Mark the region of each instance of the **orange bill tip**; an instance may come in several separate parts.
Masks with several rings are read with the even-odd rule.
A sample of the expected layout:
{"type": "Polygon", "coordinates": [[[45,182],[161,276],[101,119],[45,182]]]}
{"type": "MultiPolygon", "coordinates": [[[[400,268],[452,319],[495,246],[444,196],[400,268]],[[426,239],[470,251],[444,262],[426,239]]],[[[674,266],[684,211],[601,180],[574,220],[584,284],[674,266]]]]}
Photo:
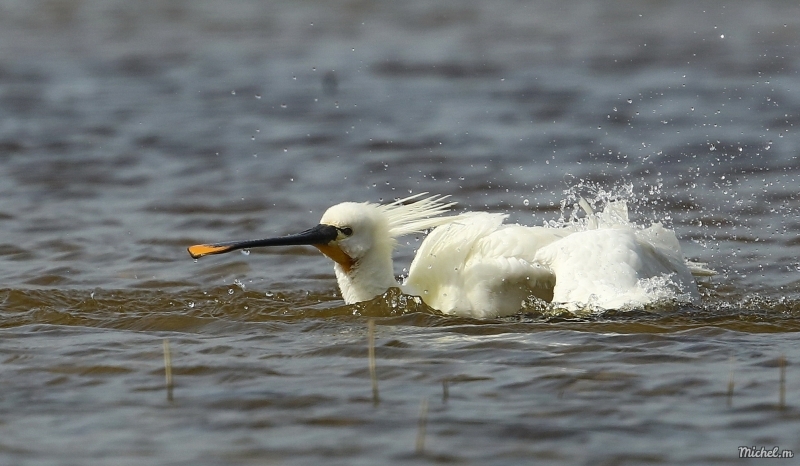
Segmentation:
{"type": "Polygon", "coordinates": [[[227,252],[232,248],[229,246],[224,246],[208,244],[201,244],[199,245],[194,245],[189,247],[188,251],[191,257],[196,259],[210,254],[217,254],[227,252]]]}

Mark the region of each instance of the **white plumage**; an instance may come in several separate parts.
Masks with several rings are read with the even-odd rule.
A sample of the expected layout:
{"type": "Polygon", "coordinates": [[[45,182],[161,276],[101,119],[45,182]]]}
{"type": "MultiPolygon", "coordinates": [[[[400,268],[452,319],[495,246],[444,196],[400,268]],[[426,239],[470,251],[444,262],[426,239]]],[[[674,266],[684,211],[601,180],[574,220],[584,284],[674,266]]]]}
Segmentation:
{"type": "Polygon", "coordinates": [[[326,211],[317,227],[299,235],[273,239],[194,246],[188,250],[195,257],[249,247],[311,243],[336,262],[334,269],[343,298],[348,304],[368,300],[399,284],[393,274],[392,254],[398,237],[433,229],[423,241],[409,269],[408,276],[400,286],[404,293],[419,296],[428,305],[445,313],[483,318],[510,315],[519,312],[525,300],[534,296],[573,310],[589,307],[595,309],[623,308],[639,306],[664,298],[692,301],[700,298],[693,275],[710,275],[714,272],[685,260],[675,234],[658,223],[643,229],[629,223],[626,204],[621,201],[609,203],[602,212],[594,213],[585,201],[580,202],[587,214],[586,220],[557,227],[532,227],[504,224],[507,215],[477,212],[443,216],[453,204],[444,202],[446,197],[434,196],[423,199],[416,195],[386,205],[347,202],[333,206],[326,211]]]}

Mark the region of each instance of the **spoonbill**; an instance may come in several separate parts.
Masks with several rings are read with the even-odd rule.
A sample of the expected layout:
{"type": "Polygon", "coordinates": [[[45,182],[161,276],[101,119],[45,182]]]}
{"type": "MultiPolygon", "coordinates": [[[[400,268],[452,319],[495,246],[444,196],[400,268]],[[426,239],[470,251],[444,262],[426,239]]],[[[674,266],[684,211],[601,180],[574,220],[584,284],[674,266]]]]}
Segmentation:
{"type": "Polygon", "coordinates": [[[187,249],[193,258],[250,248],[274,246],[313,245],[334,262],[334,270],[343,299],[350,304],[369,300],[398,285],[404,293],[420,297],[426,304],[445,313],[482,318],[511,315],[520,311],[526,298],[535,297],[573,309],[588,307],[606,309],[640,306],[665,297],[691,301],[700,298],[694,276],[713,275],[704,265],[685,260],[675,234],[658,223],[644,229],[629,223],[625,201],[610,202],[602,212],[595,213],[584,199],[580,203],[587,215],[585,221],[568,223],[562,227],[532,227],[503,223],[507,214],[479,212],[444,215],[455,203],[445,201],[449,196],[422,197],[426,192],[385,204],[346,202],[332,206],[325,212],[317,226],[294,235],[256,240],[193,245],[187,249]],[[423,233],[431,229],[419,248],[402,285],[394,277],[392,255],[399,237],[414,233],[423,233]]]}

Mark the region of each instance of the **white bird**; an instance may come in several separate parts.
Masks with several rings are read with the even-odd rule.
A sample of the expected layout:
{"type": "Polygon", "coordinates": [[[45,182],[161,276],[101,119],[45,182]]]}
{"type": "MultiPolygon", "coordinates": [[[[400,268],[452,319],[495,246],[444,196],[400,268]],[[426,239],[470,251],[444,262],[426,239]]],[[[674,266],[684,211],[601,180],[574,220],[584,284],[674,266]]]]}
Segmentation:
{"type": "Polygon", "coordinates": [[[334,269],[342,296],[347,304],[369,300],[399,285],[404,293],[420,297],[426,304],[445,313],[482,318],[512,315],[520,311],[526,298],[537,297],[572,310],[583,308],[602,309],[636,307],[664,298],[692,301],[700,298],[694,276],[713,275],[713,271],[685,260],[675,234],[657,222],[646,229],[629,224],[624,201],[610,202],[602,212],[594,213],[586,201],[580,200],[588,218],[559,227],[530,227],[504,223],[506,214],[474,212],[443,216],[455,203],[443,202],[449,196],[436,196],[420,199],[422,193],[386,205],[346,202],[330,207],[321,218],[319,225],[296,235],[258,240],[195,245],[188,248],[192,258],[264,246],[313,245],[335,262],[334,269]],[[392,256],[398,237],[429,230],[410,267],[407,277],[400,286],[394,275],[392,256]]]}

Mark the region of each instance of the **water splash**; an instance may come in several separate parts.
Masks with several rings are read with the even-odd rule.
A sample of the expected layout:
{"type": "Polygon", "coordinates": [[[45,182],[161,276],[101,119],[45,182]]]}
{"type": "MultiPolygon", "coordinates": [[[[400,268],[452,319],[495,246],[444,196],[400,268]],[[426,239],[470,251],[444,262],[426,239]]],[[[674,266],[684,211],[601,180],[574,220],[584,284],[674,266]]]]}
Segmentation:
{"type": "MultiPolygon", "coordinates": [[[[546,222],[545,227],[580,232],[599,229],[618,229],[632,231],[644,249],[655,248],[671,262],[678,264],[685,262],[683,251],[674,231],[665,227],[662,222],[657,220],[639,223],[631,220],[629,216],[629,204],[635,205],[653,196],[660,196],[663,184],[645,187],[643,195],[636,197],[633,183],[622,183],[608,188],[598,184],[582,180],[565,189],[563,193],[564,197],[560,204],[560,218],[546,222]]],[[[700,297],[692,283],[691,289],[680,284],[686,280],[692,281],[691,277],[679,277],[673,273],[639,279],[633,289],[620,290],[614,306],[624,310],[641,308],[643,304],[655,302],[696,303],[700,297]]],[[[594,300],[590,299],[585,304],[566,303],[554,303],[553,307],[567,310],[577,315],[601,313],[605,311],[599,304],[599,299],[594,300]]],[[[686,263],[694,275],[712,276],[714,271],[706,269],[705,264],[686,263]]]]}
{"type": "Polygon", "coordinates": [[[615,211],[614,215],[620,216],[625,211],[624,222],[621,217],[617,219],[627,226],[633,226],[627,220],[627,205],[637,202],[632,183],[619,184],[608,188],[592,182],[581,180],[569,186],[561,193],[564,197],[560,204],[560,216],[557,220],[548,222],[547,226],[559,228],[566,227],[586,229],[594,212],[615,211]]]}

